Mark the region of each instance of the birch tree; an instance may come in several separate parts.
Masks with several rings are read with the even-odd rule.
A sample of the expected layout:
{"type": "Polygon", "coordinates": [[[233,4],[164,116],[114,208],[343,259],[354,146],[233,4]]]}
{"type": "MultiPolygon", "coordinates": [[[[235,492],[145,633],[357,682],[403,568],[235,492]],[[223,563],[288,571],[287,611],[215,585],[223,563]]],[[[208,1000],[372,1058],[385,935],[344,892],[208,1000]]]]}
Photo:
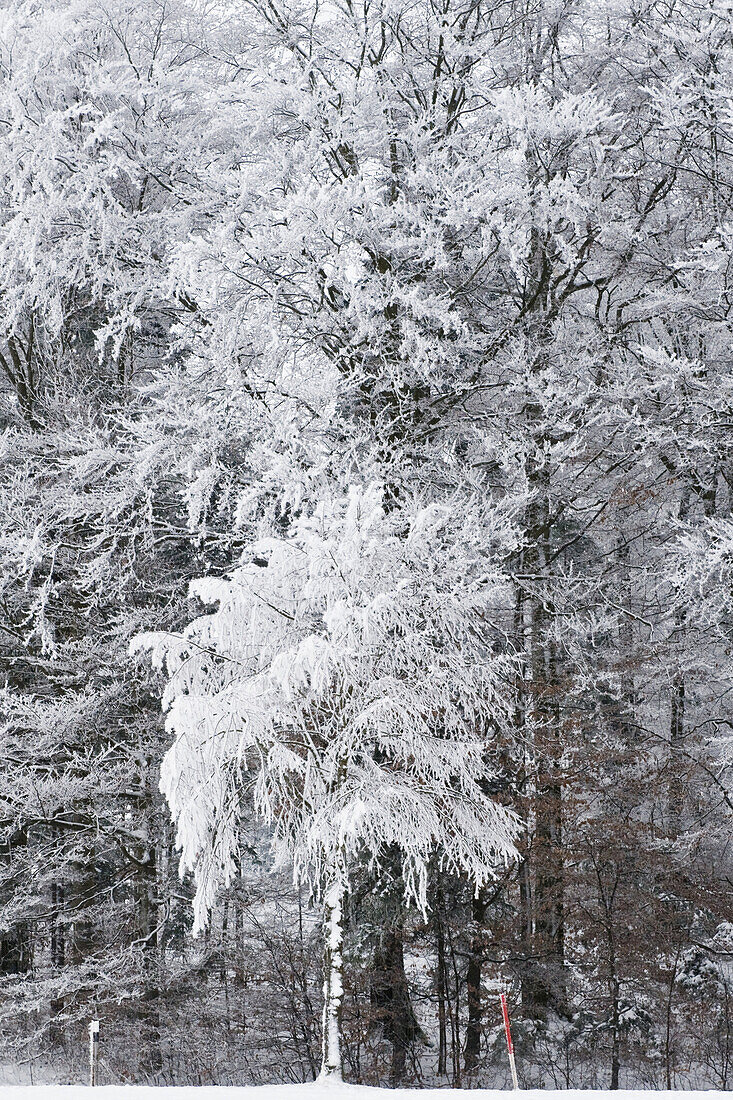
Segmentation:
{"type": "Polygon", "coordinates": [[[413,512],[385,511],[382,488],[375,483],[320,504],[295,523],[291,538],[259,540],[229,578],[196,581],[192,593],[218,610],[194,621],[180,637],[142,635],[135,648],[150,648],[167,673],[167,728],[176,738],[164,761],[162,784],[177,823],[183,869],[193,869],[197,881],[196,926],[201,929],[219,886],[230,881],[235,869],[238,822],[243,791],[250,791],[255,808],[272,827],[275,858],[292,860],[294,876],[323,900],[325,926],[323,1076],[341,1076],[339,1025],[342,990],[343,908],[352,860],[362,851],[375,866],[389,848],[401,851],[406,899],[427,908],[427,864],[434,852],[447,868],[467,874],[478,890],[514,855],[519,823],[513,812],[484,794],[492,745],[507,735],[511,663],[492,636],[492,608],[504,585],[483,539],[503,543],[512,535],[500,518],[431,504],[413,512]]]}

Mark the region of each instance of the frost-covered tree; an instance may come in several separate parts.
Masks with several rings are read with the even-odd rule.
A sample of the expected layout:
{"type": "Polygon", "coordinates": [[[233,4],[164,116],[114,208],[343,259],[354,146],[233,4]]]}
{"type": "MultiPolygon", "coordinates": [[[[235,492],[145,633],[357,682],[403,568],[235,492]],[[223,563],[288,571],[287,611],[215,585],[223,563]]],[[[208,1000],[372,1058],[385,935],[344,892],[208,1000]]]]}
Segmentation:
{"type": "MultiPolygon", "coordinates": [[[[486,978],[511,980],[521,1069],[528,1084],[729,1082],[729,982],[709,977],[727,959],[730,639],[732,127],[733,62],[729,0],[600,0],[342,4],[177,0],[18,0],[0,10],[0,598],[4,797],[0,802],[0,975],[5,1026],[36,1044],[47,1027],[57,1043],[94,1002],[117,1015],[116,1035],[148,1017],[138,1068],[119,1039],[114,1065],[181,1078],[197,1072],[158,1040],[194,1015],[180,1006],[193,998],[249,1081],[316,1073],[311,916],[299,921],[297,890],[283,899],[275,922],[266,887],[241,865],[213,908],[208,936],[187,942],[189,882],[171,883],[169,821],[155,794],[165,736],[144,666],[129,668],[127,642],[139,630],[183,629],[188,581],[218,575],[221,624],[235,570],[251,568],[260,588],[281,596],[268,550],[240,561],[242,549],[269,538],[299,561],[314,552],[310,528],[328,500],[332,525],[347,513],[349,484],[383,484],[383,515],[373,532],[385,576],[425,576],[435,538],[418,568],[409,531],[424,508],[453,508],[445,532],[506,579],[489,614],[465,613],[494,670],[508,666],[512,734],[485,727],[487,793],[524,816],[521,857],[481,890],[433,858],[428,867],[429,922],[406,910],[402,895],[420,881],[398,844],[370,863],[366,841],[349,849],[343,1054],[349,1075],[379,1084],[386,1037],[393,1045],[393,1080],[410,1071],[404,1045],[416,1015],[438,1052],[412,1047],[421,1080],[499,1082],[486,978]],[[234,1025],[238,989],[248,1030],[263,1004],[246,981],[268,955],[270,983],[260,1047],[234,1025]],[[465,533],[472,515],[489,517],[481,538],[491,541],[496,506],[511,512],[515,534],[491,547],[465,533]],[[690,994],[701,981],[718,1001],[703,1020],[690,994]]],[[[284,650],[329,637],[303,595],[296,620],[278,620],[284,650]]],[[[297,729],[340,735],[333,691],[297,729]]],[[[288,718],[316,689],[288,684],[281,669],[271,688],[288,718]]],[[[302,856],[314,889],[327,892],[326,851],[302,856]]],[[[200,676],[227,685],[222,643],[200,676]]],[[[463,576],[443,570],[446,597],[474,577],[470,562],[463,576]]],[[[278,782],[300,797],[307,775],[285,769],[278,782]]],[[[395,584],[397,619],[416,594],[395,584]]],[[[243,771],[231,762],[220,776],[223,788],[243,771]]],[[[420,671],[403,678],[426,698],[420,671]]],[[[439,708],[425,720],[442,737],[439,708]]]]}
{"type": "Polygon", "coordinates": [[[164,761],[162,784],[177,823],[183,870],[192,869],[197,879],[196,926],[202,927],[220,884],[227,884],[235,873],[240,806],[247,791],[272,829],[276,860],[292,860],[295,877],[323,899],[325,929],[323,1075],[340,1075],[339,1019],[342,994],[342,911],[352,860],[362,852],[375,866],[389,849],[401,852],[406,898],[427,909],[427,864],[435,852],[444,867],[468,875],[478,890],[515,854],[517,816],[486,794],[491,748],[507,736],[512,662],[500,652],[493,610],[506,586],[496,566],[495,551],[512,537],[504,521],[484,509],[464,511],[457,504],[385,511],[382,488],[375,484],[326,501],[294,523],[291,536],[256,542],[228,578],[196,581],[192,593],[218,610],[194,621],[182,635],[142,635],[135,648],[149,648],[170,677],[166,688],[167,728],[176,738],[164,761]]]}

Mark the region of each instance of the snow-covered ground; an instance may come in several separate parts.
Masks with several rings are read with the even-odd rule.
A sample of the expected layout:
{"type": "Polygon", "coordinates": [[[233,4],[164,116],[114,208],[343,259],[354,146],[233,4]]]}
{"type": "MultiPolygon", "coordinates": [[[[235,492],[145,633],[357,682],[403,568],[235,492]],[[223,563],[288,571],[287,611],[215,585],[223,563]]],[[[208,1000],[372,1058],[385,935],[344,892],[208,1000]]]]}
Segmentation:
{"type": "MultiPolygon", "coordinates": [[[[409,1100],[446,1100],[446,1093],[456,1095],[456,1090],[390,1090],[356,1086],[312,1083],[305,1085],[281,1085],[235,1088],[206,1086],[190,1087],[101,1086],[96,1090],[97,1100],[409,1100]]],[[[528,1090],[522,1093],[523,1100],[643,1100],[652,1097],[662,1100],[723,1100],[725,1093],[713,1090],[702,1092],[648,1092],[629,1090],[610,1092],[598,1090],[528,1090]]],[[[2,1091],[7,1100],[89,1100],[89,1088],[81,1086],[5,1086],[2,1091]]],[[[507,1094],[500,1090],[477,1089],[469,1092],[470,1100],[499,1100],[507,1094]]]]}

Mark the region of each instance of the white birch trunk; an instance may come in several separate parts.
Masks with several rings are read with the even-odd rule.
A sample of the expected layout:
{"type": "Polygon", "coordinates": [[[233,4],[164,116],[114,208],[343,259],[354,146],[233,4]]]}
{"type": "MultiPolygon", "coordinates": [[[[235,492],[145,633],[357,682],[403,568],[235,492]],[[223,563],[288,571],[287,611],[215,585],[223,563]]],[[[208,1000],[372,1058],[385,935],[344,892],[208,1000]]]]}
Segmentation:
{"type": "Polygon", "coordinates": [[[342,1081],[342,1068],[340,1042],[341,1010],[343,995],[343,902],[345,891],[340,876],[326,892],[324,903],[324,995],[323,1018],[322,1063],[319,1080],[342,1081]]]}

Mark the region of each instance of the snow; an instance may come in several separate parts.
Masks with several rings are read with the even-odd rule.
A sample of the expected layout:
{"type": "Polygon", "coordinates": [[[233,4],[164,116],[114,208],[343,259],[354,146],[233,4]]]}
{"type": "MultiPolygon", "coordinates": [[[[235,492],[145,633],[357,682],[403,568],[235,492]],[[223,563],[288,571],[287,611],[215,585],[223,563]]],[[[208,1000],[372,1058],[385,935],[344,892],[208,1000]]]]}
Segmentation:
{"type": "MultiPolygon", "coordinates": [[[[100,1086],[95,1090],[99,1100],[129,1100],[134,1094],[135,1100],[381,1100],[405,1100],[408,1096],[418,1100],[443,1100],[446,1093],[468,1092],[472,1100],[496,1100],[506,1094],[504,1090],[480,1089],[473,1090],[405,1089],[382,1089],[328,1082],[316,1082],[306,1084],[247,1087],[226,1087],[210,1086],[188,1087],[100,1086]]],[[[641,1090],[520,1090],[525,1100],[605,1100],[644,1100],[651,1093],[641,1090]]],[[[3,1095],[10,1100],[90,1100],[87,1086],[11,1086],[3,1088],[3,1095]]],[[[712,1100],[726,1096],[722,1091],[660,1091],[651,1094],[659,1099],[712,1100]]]]}
{"type": "Polygon", "coordinates": [[[427,867],[437,850],[446,869],[464,873],[479,889],[518,855],[514,844],[523,827],[516,813],[486,793],[494,779],[488,746],[508,733],[513,706],[507,687],[520,666],[475,630],[474,621],[501,622],[508,593],[502,563],[516,541],[513,526],[490,504],[477,505],[473,493],[452,498],[451,509],[414,500],[387,507],[385,485],[376,479],[361,485],[324,486],[321,500],[304,507],[286,537],[257,538],[246,547],[239,565],[223,577],[194,580],[190,591],[215,610],[195,618],[181,634],[147,632],[133,640],[130,652],[150,651],[154,665],[169,674],[163,697],[167,730],[174,740],[161,765],[161,785],[176,823],[182,870],[195,872],[194,933],[203,929],[219,889],[236,872],[238,795],[243,769],[254,793],[254,807],[272,830],[277,865],[292,864],[296,883],[318,894],[335,859],[344,859],[346,881],[352,856],[391,850],[401,853],[405,901],[427,909],[427,867]],[[319,737],[311,736],[316,715],[319,737]]]}

